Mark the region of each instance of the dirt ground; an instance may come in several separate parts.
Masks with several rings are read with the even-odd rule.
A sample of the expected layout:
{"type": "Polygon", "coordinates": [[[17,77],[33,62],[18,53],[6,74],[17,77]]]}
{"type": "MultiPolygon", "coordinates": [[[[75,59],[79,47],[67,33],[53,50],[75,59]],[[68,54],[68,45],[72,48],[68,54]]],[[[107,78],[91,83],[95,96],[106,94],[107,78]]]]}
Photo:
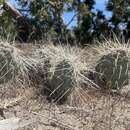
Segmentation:
{"type": "MultiPolygon", "coordinates": [[[[130,86],[125,86],[120,94],[112,94],[108,92],[102,92],[98,90],[84,90],[77,87],[74,92],[68,97],[68,101],[63,105],[57,105],[53,103],[50,103],[47,101],[45,96],[41,95],[41,91],[40,87],[26,86],[19,86],[8,83],[9,84],[0,85],[0,130],[130,130],[130,94],[129,89],[130,91],[130,86]],[[8,119],[12,119],[19,118],[19,124],[23,124],[16,128],[14,123],[15,129],[7,128],[5,123],[2,129],[1,125],[1,121],[8,119]]],[[[30,47],[26,48],[26,53],[30,52],[30,47]]],[[[24,44],[23,49],[24,51],[24,44]]]]}
{"type": "Polygon", "coordinates": [[[25,122],[25,123],[29,121],[30,123],[24,127],[22,125],[22,128],[18,128],[17,130],[130,130],[130,99],[128,93],[125,93],[125,90],[122,95],[114,94],[112,95],[108,93],[101,93],[100,91],[90,90],[92,91],[84,90],[77,90],[69,97],[67,102],[63,105],[57,105],[53,103],[48,103],[45,96],[40,95],[40,89],[35,87],[19,87],[15,88],[15,87],[8,84],[7,84],[0,86],[0,121],[11,118],[16,117],[20,118],[20,122],[25,122]]]}

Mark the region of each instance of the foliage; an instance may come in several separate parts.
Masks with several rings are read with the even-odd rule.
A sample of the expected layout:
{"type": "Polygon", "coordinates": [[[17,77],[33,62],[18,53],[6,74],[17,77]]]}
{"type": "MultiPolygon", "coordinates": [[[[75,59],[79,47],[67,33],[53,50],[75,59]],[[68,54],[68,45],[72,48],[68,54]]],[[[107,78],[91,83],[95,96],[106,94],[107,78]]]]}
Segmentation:
{"type": "Polygon", "coordinates": [[[42,32],[47,32],[52,28],[54,28],[57,33],[59,34],[61,33],[63,28],[64,28],[64,25],[62,17],[64,4],[64,3],[66,3],[61,0],[55,0],[57,1],[52,0],[44,1],[40,0],[36,0],[28,2],[27,1],[19,0],[20,4],[22,4],[22,6],[28,6],[28,7],[30,11],[30,15],[36,17],[34,18],[38,21],[34,21],[37,23],[35,24],[40,24],[41,30],[42,28],[42,32]]]}
{"type": "Polygon", "coordinates": [[[3,11],[4,5],[5,0],[0,0],[0,7],[1,5],[0,14],[0,35],[6,37],[8,32],[9,36],[10,34],[10,38],[14,39],[17,33],[16,26],[15,28],[16,22],[12,17],[10,12],[6,12],[4,9],[3,11]]]}
{"type": "MultiPolygon", "coordinates": [[[[15,0],[19,6],[17,7],[21,7],[18,9],[20,12],[30,24],[28,33],[23,33],[21,37],[21,34],[19,34],[19,26],[24,23],[22,23],[12,17],[12,15],[8,12],[3,10],[0,16],[0,26],[4,31],[9,33],[11,32],[14,36],[16,35],[22,38],[26,36],[25,41],[28,40],[40,39],[42,37],[40,36],[45,36],[50,35],[56,39],[60,39],[63,43],[67,37],[71,45],[75,40],[78,44],[79,42],[83,45],[87,43],[94,43],[95,40],[103,40],[103,37],[107,37],[107,38],[111,37],[111,32],[113,32],[118,35],[123,34],[126,40],[128,40],[130,36],[130,7],[129,9],[130,1],[128,0],[109,0],[106,4],[106,10],[111,12],[112,14],[113,15],[109,18],[105,18],[107,17],[103,14],[103,11],[99,10],[94,11],[94,6],[96,2],[96,0],[45,0],[35,0],[31,1],[25,0],[15,0]],[[75,12],[75,14],[71,20],[66,24],[65,24],[63,20],[63,16],[64,12],[71,12],[71,11],[75,12]],[[71,23],[76,17],[77,21],[77,25],[71,28],[68,28],[71,23]]],[[[3,4],[4,0],[0,0],[0,4],[3,4]]]]}
{"type": "Polygon", "coordinates": [[[109,21],[110,22],[111,22],[113,27],[113,31],[117,34],[121,33],[119,32],[123,32],[123,33],[127,39],[130,37],[129,33],[130,34],[129,30],[130,28],[129,24],[130,26],[130,8],[129,4],[130,6],[130,1],[128,0],[109,0],[106,7],[107,10],[112,12],[112,16],[109,21]],[[123,26],[123,30],[122,28],[121,26],[123,26]]]}

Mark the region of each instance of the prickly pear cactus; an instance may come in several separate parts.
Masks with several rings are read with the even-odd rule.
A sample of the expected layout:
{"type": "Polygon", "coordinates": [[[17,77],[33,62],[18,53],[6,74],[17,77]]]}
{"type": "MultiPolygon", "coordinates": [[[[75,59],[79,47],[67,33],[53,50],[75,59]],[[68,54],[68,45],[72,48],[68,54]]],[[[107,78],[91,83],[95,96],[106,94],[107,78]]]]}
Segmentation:
{"type": "Polygon", "coordinates": [[[129,64],[128,57],[126,55],[125,51],[121,50],[117,50],[116,52],[112,53],[109,54],[102,57],[99,61],[99,62],[95,68],[96,73],[94,75],[94,80],[96,84],[103,88],[108,89],[119,89],[123,87],[124,85],[128,84],[128,62],[129,64]]]}
{"type": "Polygon", "coordinates": [[[48,93],[48,99],[51,100],[60,104],[64,102],[67,98],[67,97],[70,93],[73,86],[72,81],[73,83],[73,69],[71,65],[66,61],[64,60],[57,64],[57,66],[56,66],[53,74],[51,74],[51,76],[48,82],[48,87],[47,85],[48,93]]]}
{"type": "Polygon", "coordinates": [[[0,44],[0,84],[5,83],[14,78],[17,68],[16,70],[17,67],[15,66],[17,66],[14,58],[13,59],[13,55],[14,51],[13,48],[12,48],[8,46],[6,46],[2,44],[0,44]]]}

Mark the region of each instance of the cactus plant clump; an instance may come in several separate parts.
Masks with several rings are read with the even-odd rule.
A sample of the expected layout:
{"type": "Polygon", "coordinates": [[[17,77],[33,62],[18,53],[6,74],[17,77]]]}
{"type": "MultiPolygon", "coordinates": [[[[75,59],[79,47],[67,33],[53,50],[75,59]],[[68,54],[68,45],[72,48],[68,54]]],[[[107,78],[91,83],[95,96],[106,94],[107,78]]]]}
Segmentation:
{"type": "Polygon", "coordinates": [[[24,53],[13,45],[10,44],[6,41],[0,41],[0,84],[6,83],[10,81],[15,81],[15,82],[19,81],[26,82],[24,81],[30,78],[28,78],[29,76],[29,71],[33,68],[34,70],[35,66],[35,60],[33,60],[33,59],[26,56],[24,56],[24,53]]]}
{"type": "Polygon", "coordinates": [[[93,71],[91,74],[90,79],[92,79],[100,88],[107,89],[113,89],[117,90],[121,89],[124,85],[128,84],[128,73],[129,65],[130,49],[128,44],[121,44],[120,42],[114,41],[107,41],[104,43],[102,43],[98,46],[91,48],[97,53],[95,57],[93,53],[93,58],[92,58],[94,66],[93,67],[93,71]]]}
{"type": "Polygon", "coordinates": [[[52,99],[56,102],[61,103],[67,99],[67,95],[69,95],[73,87],[73,68],[69,62],[64,60],[65,61],[62,61],[58,64],[57,65],[55,68],[54,74],[50,77],[50,79],[48,83],[48,89],[49,95],[48,99],[52,99]]]}
{"type": "Polygon", "coordinates": [[[5,83],[14,78],[18,71],[18,67],[15,60],[14,55],[15,57],[15,52],[14,48],[9,45],[3,44],[1,42],[0,47],[0,84],[5,83]]]}
{"type": "Polygon", "coordinates": [[[63,103],[67,98],[70,94],[72,90],[74,90],[75,87],[80,87],[83,82],[87,84],[89,84],[90,83],[88,78],[84,76],[83,72],[84,72],[88,71],[87,64],[85,61],[84,55],[84,49],[81,49],[77,47],[63,46],[57,45],[59,46],[55,46],[51,44],[44,46],[36,51],[36,52],[39,52],[34,55],[38,55],[36,56],[41,58],[39,60],[40,67],[41,65],[40,73],[43,73],[43,83],[44,91],[47,96],[47,99],[59,103],[63,103]]]}
{"type": "Polygon", "coordinates": [[[124,85],[128,84],[128,65],[129,61],[127,55],[126,57],[126,52],[122,50],[118,50],[115,52],[107,54],[109,55],[104,55],[99,61],[99,62],[95,68],[96,73],[94,75],[94,79],[96,83],[97,84],[103,88],[112,89],[121,89],[124,85]]]}

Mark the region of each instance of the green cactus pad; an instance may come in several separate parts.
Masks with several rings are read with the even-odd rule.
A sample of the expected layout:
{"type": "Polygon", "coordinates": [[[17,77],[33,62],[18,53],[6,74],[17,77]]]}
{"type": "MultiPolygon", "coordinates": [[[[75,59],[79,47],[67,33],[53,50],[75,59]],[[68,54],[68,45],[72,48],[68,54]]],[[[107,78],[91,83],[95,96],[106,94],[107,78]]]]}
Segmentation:
{"type": "Polygon", "coordinates": [[[129,64],[128,57],[126,55],[125,51],[121,50],[117,50],[116,52],[110,53],[109,54],[102,57],[99,61],[99,62],[95,68],[96,73],[94,75],[94,80],[96,84],[103,88],[108,89],[119,89],[123,87],[124,85],[128,84],[128,62],[129,64]]]}
{"type": "Polygon", "coordinates": [[[65,61],[61,61],[60,64],[59,62],[55,68],[55,70],[53,74],[51,74],[51,76],[48,82],[48,88],[47,88],[49,91],[48,99],[52,100],[50,99],[52,99],[56,102],[60,103],[64,102],[67,98],[67,97],[69,94],[73,86],[72,83],[73,85],[73,69],[71,65],[66,61],[64,60],[65,61]]]}

